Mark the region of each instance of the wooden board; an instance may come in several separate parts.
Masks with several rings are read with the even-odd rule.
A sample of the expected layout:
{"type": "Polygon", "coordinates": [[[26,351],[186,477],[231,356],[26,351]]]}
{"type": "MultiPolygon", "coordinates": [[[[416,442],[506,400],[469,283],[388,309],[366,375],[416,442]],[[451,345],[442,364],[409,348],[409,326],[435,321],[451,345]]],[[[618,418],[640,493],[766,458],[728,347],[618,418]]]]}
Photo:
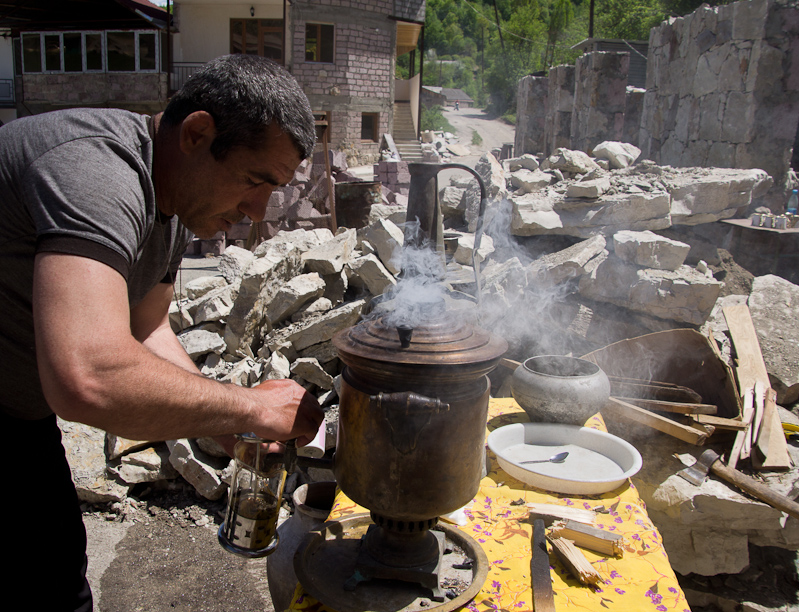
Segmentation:
{"type": "MultiPolygon", "coordinates": [[[[748,306],[743,304],[723,308],[723,313],[729,329],[735,351],[737,364],[736,371],[741,396],[745,395],[747,389],[753,389],[758,381],[770,390],[768,374],[762,355],[753,321],[748,306]]],[[[762,417],[768,421],[756,427],[761,434],[754,442],[760,454],[757,461],[762,469],[789,469],[791,464],[787,449],[787,445],[784,435],[774,435],[774,433],[783,431],[777,410],[763,408],[762,417]]]]}
{"type": "Polygon", "coordinates": [[[603,415],[611,419],[622,419],[635,422],[652,428],[689,443],[697,445],[703,445],[707,438],[707,434],[691,427],[635,406],[617,398],[611,397],[602,410],[603,415]]]}

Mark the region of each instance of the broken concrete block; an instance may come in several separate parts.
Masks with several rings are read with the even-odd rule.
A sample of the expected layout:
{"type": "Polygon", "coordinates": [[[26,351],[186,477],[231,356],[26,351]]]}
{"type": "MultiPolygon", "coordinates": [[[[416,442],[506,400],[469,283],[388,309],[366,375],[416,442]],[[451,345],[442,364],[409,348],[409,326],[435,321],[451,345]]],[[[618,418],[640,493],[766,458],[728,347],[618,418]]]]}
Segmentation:
{"type": "Polygon", "coordinates": [[[367,255],[356,259],[348,264],[349,269],[353,272],[366,289],[374,296],[381,295],[390,287],[396,285],[396,280],[394,277],[375,255],[367,255]]]}
{"type": "Polygon", "coordinates": [[[194,360],[209,353],[215,353],[220,354],[225,351],[226,346],[225,342],[218,334],[203,330],[189,330],[178,334],[178,339],[190,357],[194,360]]]}
{"type": "Polygon", "coordinates": [[[324,370],[316,359],[308,357],[304,357],[296,360],[291,366],[291,372],[309,382],[323,389],[328,390],[333,389],[333,378],[324,370]]]}
{"type": "Polygon", "coordinates": [[[202,297],[211,291],[227,285],[228,281],[224,278],[220,276],[204,276],[186,282],[184,286],[186,297],[190,300],[195,300],[202,297]]]}
{"type": "Polygon", "coordinates": [[[297,276],[287,282],[279,289],[266,308],[266,315],[273,326],[290,317],[306,303],[321,296],[325,290],[325,282],[317,272],[297,276]]]}
{"type": "Polygon", "coordinates": [[[217,500],[226,492],[227,486],[220,479],[219,470],[223,468],[218,459],[209,457],[193,446],[192,441],[185,439],[166,442],[170,452],[170,462],[182,477],[187,481],[204,497],[210,500],[217,500]]]}
{"type": "Polygon", "coordinates": [[[594,199],[598,198],[610,190],[611,186],[610,179],[606,177],[590,180],[571,183],[567,186],[566,196],[570,198],[590,198],[594,199]]]}
{"type": "Polygon", "coordinates": [[[660,236],[650,231],[637,232],[624,230],[613,234],[613,248],[616,255],[623,261],[643,267],[665,270],[675,270],[683,264],[691,248],[688,244],[660,236]]]}
{"type": "Polygon", "coordinates": [[[350,260],[357,241],[356,229],[347,229],[342,231],[332,239],[312,248],[301,255],[301,259],[306,269],[311,272],[316,272],[321,275],[328,275],[340,272],[345,264],[350,260]]]}
{"type": "Polygon", "coordinates": [[[605,160],[607,160],[611,169],[619,169],[633,165],[641,154],[641,150],[633,145],[629,143],[610,141],[605,141],[594,147],[593,152],[594,157],[605,160]]]}
{"type": "Polygon", "coordinates": [[[388,219],[382,219],[369,226],[366,232],[365,237],[376,250],[379,257],[385,267],[394,275],[399,274],[401,267],[401,252],[404,241],[404,233],[398,226],[388,219]]]}
{"type": "Polygon", "coordinates": [[[229,245],[225,250],[220,259],[218,266],[219,271],[227,282],[231,284],[241,275],[243,271],[256,257],[254,253],[246,249],[241,248],[234,245],[229,245]]]}

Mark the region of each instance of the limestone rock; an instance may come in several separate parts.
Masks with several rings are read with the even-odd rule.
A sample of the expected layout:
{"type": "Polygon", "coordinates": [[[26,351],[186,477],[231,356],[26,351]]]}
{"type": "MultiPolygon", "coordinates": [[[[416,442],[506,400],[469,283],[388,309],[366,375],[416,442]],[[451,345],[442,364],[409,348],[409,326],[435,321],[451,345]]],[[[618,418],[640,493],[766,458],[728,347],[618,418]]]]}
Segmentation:
{"type": "Polygon", "coordinates": [[[178,477],[178,473],[169,461],[169,452],[163,444],[156,447],[151,447],[144,450],[126,455],[122,457],[120,466],[113,470],[125,483],[132,484],[147,482],[153,482],[161,480],[171,480],[178,477]]]}
{"type": "Polygon", "coordinates": [[[106,458],[104,450],[105,432],[81,423],[65,421],[59,418],[58,425],[62,432],[62,441],[79,499],[84,502],[95,503],[124,500],[130,488],[107,474],[106,467],[106,458]]]}
{"type": "Polygon", "coordinates": [[[328,311],[332,309],[333,305],[330,299],[325,297],[322,297],[300,308],[296,313],[291,316],[292,323],[296,323],[305,319],[328,311]]]}
{"type": "Polygon", "coordinates": [[[317,272],[297,276],[282,285],[266,308],[266,315],[271,323],[275,325],[288,318],[308,302],[321,296],[325,289],[325,282],[317,272]]]}
{"type": "Polygon", "coordinates": [[[688,244],[660,236],[650,231],[637,232],[625,230],[615,233],[613,237],[613,246],[615,254],[623,261],[643,267],[665,270],[675,270],[683,264],[691,248],[688,244]]]}
{"type": "Polygon", "coordinates": [[[528,277],[531,284],[542,287],[549,287],[563,283],[569,280],[578,278],[585,273],[588,262],[601,255],[608,256],[605,250],[606,240],[602,235],[597,235],[558,252],[545,255],[534,261],[528,268],[528,277]]]}
{"type": "Polygon", "coordinates": [[[439,197],[439,201],[444,218],[462,217],[464,212],[464,196],[467,189],[451,186],[446,186],[440,190],[439,197]]]}
{"type": "Polygon", "coordinates": [[[538,191],[551,184],[553,180],[553,175],[549,173],[538,170],[533,171],[525,169],[521,169],[511,173],[510,178],[511,184],[516,190],[515,195],[521,195],[538,191]]]}
{"type": "Polygon", "coordinates": [[[342,231],[332,239],[310,249],[301,255],[301,259],[306,269],[311,272],[316,272],[321,275],[328,275],[340,272],[351,257],[356,244],[356,229],[347,229],[342,231]]]}
{"type": "Polygon", "coordinates": [[[375,249],[382,263],[392,274],[397,275],[401,269],[401,252],[404,241],[404,233],[398,226],[388,219],[382,219],[368,227],[366,234],[366,238],[375,249]]]}
{"type": "Polygon", "coordinates": [[[334,238],[333,232],[326,228],[316,228],[318,229],[308,230],[301,229],[290,231],[280,231],[272,238],[259,244],[253,253],[257,257],[262,257],[269,254],[278,257],[296,249],[301,254],[334,238]]]}
{"type": "Polygon", "coordinates": [[[106,439],[105,444],[108,460],[114,460],[126,454],[145,449],[153,443],[149,441],[138,441],[130,440],[111,434],[106,434],[106,439]]]}
{"type": "Polygon", "coordinates": [[[186,297],[191,300],[195,300],[202,297],[211,291],[227,285],[228,281],[224,278],[220,276],[204,276],[186,282],[184,288],[186,293],[186,297]]]}
{"type": "Polygon", "coordinates": [[[610,190],[611,186],[609,178],[605,177],[591,180],[580,181],[569,184],[565,195],[570,198],[589,198],[594,199],[598,198],[610,190]]]}
{"type": "Polygon", "coordinates": [[[713,279],[709,279],[688,266],[682,266],[675,271],[659,270],[638,267],[627,263],[612,255],[603,260],[592,272],[581,277],[579,284],[580,294],[586,298],[610,303],[663,319],[672,320],[698,326],[707,319],[720,292],[721,283],[713,279]]]}
{"type": "Polygon", "coordinates": [[[220,354],[225,351],[226,346],[225,341],[218,334],[208,331],[195,329],[180,333],[178,339],[190,357],[194,360],[209,353],[215,353],[220,354]]]}
{"type": "Polygon", "coordinates": [[[598,158],[608,160],[610,168],[617,169],[625,168],[635,163],[641,153],[640,149],[632,144],[623,142],[605,141],[594,147],[593,152],[594,156],[598,158]]]}
{"type": "MultiPolygon", "coordinates": [[[[475,241],[475,234],[460,234],[458,238],[458,245],[453,257],[456,262],[465,265],[473,265],[472,257],[475,241]]],[[[483,234],[481,237],[480,245],[475,255],[477,262],[483,262],[495,251],[493,239],[488,234],[483,234]]]]}
{"type": "Polygon", "coordinates": [[[167,445],[170,451],[170,463],[185,480],[192,484],[199,494],[210,500],[219,500],[226,491],[227,487],[221,480],[219,472],[224,466],[219,460],[204,454],[190,440],[182,439],[173,441],[167,441],[167,445]]]}
{"type": "Polygon", "coordinates": [[[290,342],[296,351],[300,351],[308,347],[331,339],[335,333],[355,324],[365,303],[365,300],[358,300],[343,305],[324,314],[307,319],[283,329],[273,331],[264,338],[264,344],[270,347],[284,341],[290,342]]]}
{"type": "Polygon", "coordinates": [[[206,322],[217,321],[227,318],[233,307],[237,293],[237,285],[228,285],[226,284],[203,295],[197,305],[194,316],[194,324],[206,322]]]}
{"type": "Polygon", "coordinates": [[[531,154],[525,154],[519,157],[506,160],[505,163],[510,172],[514,172],[521,169],[525,169],[533,171],[538,169],[540,165],[536,157],[531,154]]]}
{"type": "Polygon", "coordinates": [[[568,172],[574,174],[583,174],[600,167],[583,151],[560,148],[547,158],[547,165],[548,169],[557,169],[563,172],[568,172]]]}
{"type": "Polygon", "coordinates": [[[234,245],[231,245],[226,248],[219,261],[218,268],[223,277],[228,283],[232,283],[240,276],[243,271],[256,257],[254,253],[246,249],[241,248],[234,245]]]}
{"type": "Polygon", "coordinates": [[[261,377],[263,365],[250,358],[245,358],[238,362],[234,366],[222,379],[223,382],[229,382],[239,386],[250,387],[256,384],[261,377]]]}
{"type": "Polygon", "coordinates": [[[291,373],[289,360],[278,350],[271,353],[269,358],[264,364],[261,378],[261,382],[267,380],[286,379],[290,377],[291,373]]]}
{"type": "Polygon", "coordinates": [[[301,357],[294,362],[291,366],[291,372],[309,382],[323,389],[329,390],[333,388],[333,377],[324,370],[315,358],[305,357],[301,357]]]}
{"type": "Polygon", "coordinates": [[[264,254],[255,259],[242,273],[239,291],[228,319],[224,337],[228,353],[234,354],[240,350],[246,354],[247,350],[254,351],[258,348],[254,343],[264,325],[265,309],[284,282],[298,275],[301,269],[300,248],[296,245],[302,240],[308,240],[316,233],[303,231],[298,237],[292,232],[283,235],[279,234],[274,238],[261,243],[256,251],[264,254]]]}
{"type": "Polygon", "coordinates": [[[355,260],[348,265],[351,270],[360,280],[369,292],[374,296],[381,295],[390,287],[396,285],[396,280],[394,277],[375,255],[366,255],[355,260]]]}
{"type": "Polygon", "coordinates": [[[179,300],[170,302],[168,315],[171,328],[176,334],[194,325],[193,319],[187,307],[187,300],[179,300]]]}
{"type": "Polygon", "coordinates": [[[799,326],[796,321],[799,316],[799,286],[775,275],[767,275],[754,278],[752,289],[748,302],[764,361],[769,375],[777,379],[772,385],[778,394],[777,400],[778,404],[789,405],[799,400],[799,326]]]}

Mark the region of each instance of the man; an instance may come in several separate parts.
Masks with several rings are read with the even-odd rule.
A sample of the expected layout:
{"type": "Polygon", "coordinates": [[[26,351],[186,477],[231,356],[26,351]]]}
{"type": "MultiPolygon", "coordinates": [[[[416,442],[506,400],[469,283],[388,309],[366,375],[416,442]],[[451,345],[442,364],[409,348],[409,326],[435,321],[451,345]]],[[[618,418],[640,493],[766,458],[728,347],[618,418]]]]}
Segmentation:
{"type": "Polygon", "coordinates": [[[13,569],[3,573],[8,593],[28,594],[31,609],[91,611],[92,602],[86,579],[85,533],[54,415],[81,422],[130,439],[160,440],[251,432],[268,439],[310,441],[324,418],[316,399],[290,380],[270,381],[250,390],[202,378],[172,331],[167,318],[174,276],[191,235],[208,238],[246,217],[261,221],[272,189],[289,182],[301,161],[311,154],[315,140],[314,121],[308,101],[293,78],[284,69],[259,57],[240,55],[217,58],[192,77],[162,113],[150,118],[111,108],[65,110],[17,120],[0,129],[0,291],[7,305],[0,325],[0,394],[3,433],[2,458],[26,472],[18,483],[6,483],[2,517],[10,534],[3,547],[13,569]]]}

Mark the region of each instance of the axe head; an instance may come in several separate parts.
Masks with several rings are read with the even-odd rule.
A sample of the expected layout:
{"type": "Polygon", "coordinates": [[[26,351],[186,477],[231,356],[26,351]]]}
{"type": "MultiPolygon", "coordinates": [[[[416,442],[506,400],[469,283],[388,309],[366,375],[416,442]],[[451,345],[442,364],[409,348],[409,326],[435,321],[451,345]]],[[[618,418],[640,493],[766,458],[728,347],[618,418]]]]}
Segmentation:
{"type": "Polygon", "coordinates": [[[677,475],[697,486],[701,485],[704,481],[713,464],[719,459],[719,455],[711,449],[707,449],[702,454],[696,463],[678,472],[677,475]]]}

